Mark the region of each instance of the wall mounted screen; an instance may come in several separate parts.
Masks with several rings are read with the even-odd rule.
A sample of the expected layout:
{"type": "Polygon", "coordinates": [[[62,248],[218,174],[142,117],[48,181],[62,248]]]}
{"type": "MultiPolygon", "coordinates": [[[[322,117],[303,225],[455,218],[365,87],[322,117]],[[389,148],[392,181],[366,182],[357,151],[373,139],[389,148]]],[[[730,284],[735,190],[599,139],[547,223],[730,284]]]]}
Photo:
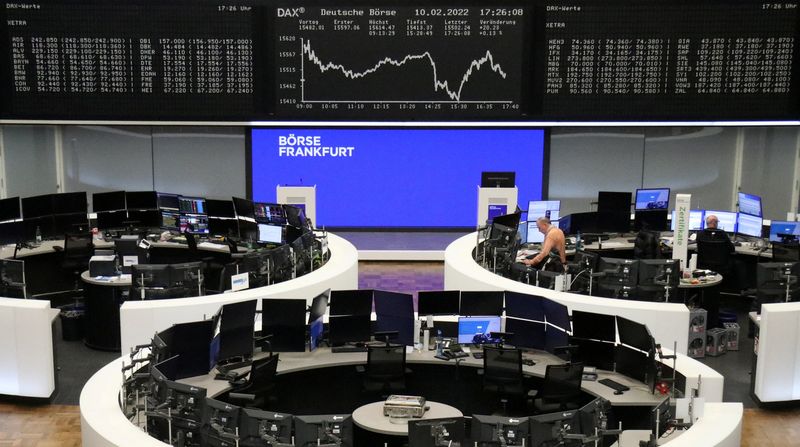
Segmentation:
{"type": "Polygon", "coordinates": [[[252,129],[252,196],[255,201],[274,202],[276,185],[316,185],[317,226],[342,227],[475,227],[477,212],[477,189],[482,171],[516,171],[519,203],[542,199],[545,145],[544,130],[535,129],[252,129]]]}

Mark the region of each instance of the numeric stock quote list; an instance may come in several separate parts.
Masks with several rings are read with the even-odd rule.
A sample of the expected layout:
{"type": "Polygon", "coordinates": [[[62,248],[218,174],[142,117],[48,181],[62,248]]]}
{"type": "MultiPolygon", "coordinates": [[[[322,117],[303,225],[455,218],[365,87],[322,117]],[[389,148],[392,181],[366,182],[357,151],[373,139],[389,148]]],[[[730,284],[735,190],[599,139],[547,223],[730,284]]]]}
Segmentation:
{"type": "Polygon", "coordinates": [[[276,3],[265,1],[222,2],[194,1],[6,1],[0,8],[0,119],[240,121],[270,120],[569,121],[800,120],[798,49],[798,4],[737,1],[558,1],[464,2],[326,1],[276,3]]]}

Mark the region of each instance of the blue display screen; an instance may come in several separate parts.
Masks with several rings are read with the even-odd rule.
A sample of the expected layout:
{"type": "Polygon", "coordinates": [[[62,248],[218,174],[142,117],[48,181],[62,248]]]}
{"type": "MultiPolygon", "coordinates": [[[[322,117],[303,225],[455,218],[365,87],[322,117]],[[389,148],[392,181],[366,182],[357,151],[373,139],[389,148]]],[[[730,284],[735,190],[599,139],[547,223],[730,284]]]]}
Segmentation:
{"type": "Polygon", "coordinates": [[[501,332],[501,317],[490,317],[460,317],[458,321],[458,342],[464,344],[472,344],[481,339],[480,335],[488,336],[490,332],[501,332]]]}
{"type": "Polygon", "coordinates": [[[368,227],[475,227],[477,212],[477,189],[483,171],[515,171],[518,190],[518,204],[541,199],[544,168],[544,130],[537,129],[252,129],[252,185],[253,201],[274,202],[276,185],[316,185],[317,226],[368,227]]]}
{"type": "Polygon", "coordinates": [[[790,235],[795,237],[795,239],[800,238],[800,222],[782,221],[771,221],[770,230],[770,241],[777,242],[781,241],[780,235],[790,235]]]}
{"type": "Polygon", "coordinates": [[[742,213],[738,213],[737,224],[737,233],[755,237],[761,237],[763,221],[762,218],[742,213]]]}
{"type": "Polygon", "coordinates": [[[739,212],[753,216],[762,217],[762,208],[761,199],[759,196],[738,192],[739,212]]]}
{"type": "Polygon", "coordinates": [[[635,210],[659,210],[668,208],[670,191],[669,189],[638,189],[636,192],[635,210]]]}

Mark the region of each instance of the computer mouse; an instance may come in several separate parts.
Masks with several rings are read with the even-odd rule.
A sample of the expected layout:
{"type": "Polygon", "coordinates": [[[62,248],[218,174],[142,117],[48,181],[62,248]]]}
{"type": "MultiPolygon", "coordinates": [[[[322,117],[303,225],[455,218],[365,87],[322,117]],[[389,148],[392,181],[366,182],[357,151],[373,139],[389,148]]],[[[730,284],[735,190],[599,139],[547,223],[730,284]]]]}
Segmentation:
{"type": "Polygon", "coordinates": [[[614,390],[614,395],[622,395],[623,393],[623,391],[619,390],[615,391],[614,390]]]}
{"type": "Polygon", "coordinates": [[[526,257],[524,258],[529,260],[535,258],[536,255],[534,254],[529,255],[525,256],[526,257]]]}

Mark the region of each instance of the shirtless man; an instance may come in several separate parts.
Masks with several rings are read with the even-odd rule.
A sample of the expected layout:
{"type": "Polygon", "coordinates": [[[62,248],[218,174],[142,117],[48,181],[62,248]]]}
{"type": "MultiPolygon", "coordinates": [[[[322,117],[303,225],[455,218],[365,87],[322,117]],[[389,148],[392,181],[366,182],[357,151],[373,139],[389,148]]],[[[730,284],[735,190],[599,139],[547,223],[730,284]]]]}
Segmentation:
{"type": "Polygon", "coordinates": [[[541,263],[551,255],[559,260],[562,266],[566,266],[566,252],[565,247],[566,243],[564,234],[560,229],[553,225],[548,217],[539,217],[536,221],[537,228],[545,235],[541,252],[536,256],[530,260],[526,259],[522,261],[524,264],[535,266],[541,263]]]}

